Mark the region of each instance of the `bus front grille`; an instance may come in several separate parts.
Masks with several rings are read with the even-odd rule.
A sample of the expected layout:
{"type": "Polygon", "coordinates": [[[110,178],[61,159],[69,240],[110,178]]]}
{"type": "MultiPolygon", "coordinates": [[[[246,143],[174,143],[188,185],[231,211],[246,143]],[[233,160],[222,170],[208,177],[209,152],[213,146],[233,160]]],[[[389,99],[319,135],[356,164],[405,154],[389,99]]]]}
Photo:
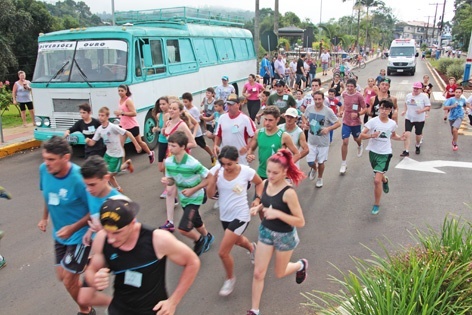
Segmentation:
{"type": "Polygon", "coordinates": [[[51,121],[51,127],[55,129],[64,130],[68,129],[74,125],[76,121],[77,121],[81,118],[73,117],[69,117],[71,116],[67,117],[54,117],[51,121]]]}

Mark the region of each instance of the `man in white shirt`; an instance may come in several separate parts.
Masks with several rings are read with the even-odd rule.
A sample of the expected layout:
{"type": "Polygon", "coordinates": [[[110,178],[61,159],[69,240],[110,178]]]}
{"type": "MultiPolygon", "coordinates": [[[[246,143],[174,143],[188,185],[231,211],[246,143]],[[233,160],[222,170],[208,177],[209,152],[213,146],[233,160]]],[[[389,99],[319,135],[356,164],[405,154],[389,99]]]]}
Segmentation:
{"type": "Polygon", "coordinates": [[[327,75],[327,71],[330,58],[331,58],[329,52],[328,54],[326,48],[320,56],[322,68],[323,71],[322,75],[327,75]]]}
{"type": "Polygon", "coordinates": [[[274,78],[277,79],[282,79],[282,81],[285,77],[285,63],[283,59],[282,58],[282,54],[278,54],[277,58],[274,63],[274,78]]]}

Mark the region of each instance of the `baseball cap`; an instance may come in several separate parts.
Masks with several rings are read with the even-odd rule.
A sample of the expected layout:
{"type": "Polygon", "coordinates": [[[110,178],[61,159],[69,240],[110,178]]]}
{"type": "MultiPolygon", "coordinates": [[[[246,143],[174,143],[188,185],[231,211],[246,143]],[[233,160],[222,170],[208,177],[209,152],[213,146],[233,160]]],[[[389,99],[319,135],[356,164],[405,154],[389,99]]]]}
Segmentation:
{"type": "Polygon", "coordinates": [[[422,89],[423,87],[421,82],[416,82],[413,84],[413,88],[417,88],[422,89]]]}
{"type": "Polygon", "coordinates": [[[229,80],[228,76],[224,75],[224,77],[223,75],[221,79],[227,81],[229,80]]]}
{"type": "Polygon", "coordinates": [[[288,116],[295,117],[295,118],[299,116],[298,113],[298,111],[294,108],[288,108],[285,113],[285,116],[288,116]]]}
{"type": "Polygon", "coordinates": [[[278,86],[285,86],[285,81],[281,79],[279,79],[276,83],[275,85],[278,86]]]}
{"type": "Polygon", "coordinates": [[[386,78],[381,79],[380,83],[385,82],[389,84],[391,83],[391,79],[389,78],[384,77],[386,78]]]}
{"type": "Polygon", "coordinates": [[[108,198],[102,205],[100,211],[100,221],[105,230],[114,231],[118,230],[122,228],[131,223],[136,216],[139,211],[139,205],[127,197],[123,195],[118,195],[108,198]]]}
{"type": "Polygon", "coordinates": [[[240,101],[237,95],[233,93],[229,95],[226,101],[226,104],[232,105],[240,102],[240,101]]]}

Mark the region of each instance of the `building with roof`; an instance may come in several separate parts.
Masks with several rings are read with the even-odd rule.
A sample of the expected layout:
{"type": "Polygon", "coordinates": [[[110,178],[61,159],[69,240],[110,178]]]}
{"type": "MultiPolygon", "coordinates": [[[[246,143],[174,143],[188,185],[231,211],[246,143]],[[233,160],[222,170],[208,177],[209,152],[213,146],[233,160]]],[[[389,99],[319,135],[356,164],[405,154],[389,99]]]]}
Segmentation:
{"type": "Polygon", "coordinates": [[[421,44],[425,43],[432,44],[437,44],[438,30],[440,30],[431,23],[419,21],[403,21],[396,24],[394,34],[396,39],[397,38],[414,39],[417,43],[421,44]]]}

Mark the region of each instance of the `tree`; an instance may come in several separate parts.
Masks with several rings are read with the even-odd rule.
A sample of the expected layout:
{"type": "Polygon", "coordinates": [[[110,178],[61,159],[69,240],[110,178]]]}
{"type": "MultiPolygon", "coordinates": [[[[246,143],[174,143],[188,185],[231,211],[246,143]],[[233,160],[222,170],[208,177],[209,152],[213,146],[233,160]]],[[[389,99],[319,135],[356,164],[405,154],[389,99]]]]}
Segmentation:
{"type": "Polygon", "coordinates": [[[452,34],[456,42],[460,43],[460,48],[467,49],[469,45],[470,37],[472,29],[472,5],[468,3],[464,3],[457,7],[455,13],[453,20],[452,34]]]}

